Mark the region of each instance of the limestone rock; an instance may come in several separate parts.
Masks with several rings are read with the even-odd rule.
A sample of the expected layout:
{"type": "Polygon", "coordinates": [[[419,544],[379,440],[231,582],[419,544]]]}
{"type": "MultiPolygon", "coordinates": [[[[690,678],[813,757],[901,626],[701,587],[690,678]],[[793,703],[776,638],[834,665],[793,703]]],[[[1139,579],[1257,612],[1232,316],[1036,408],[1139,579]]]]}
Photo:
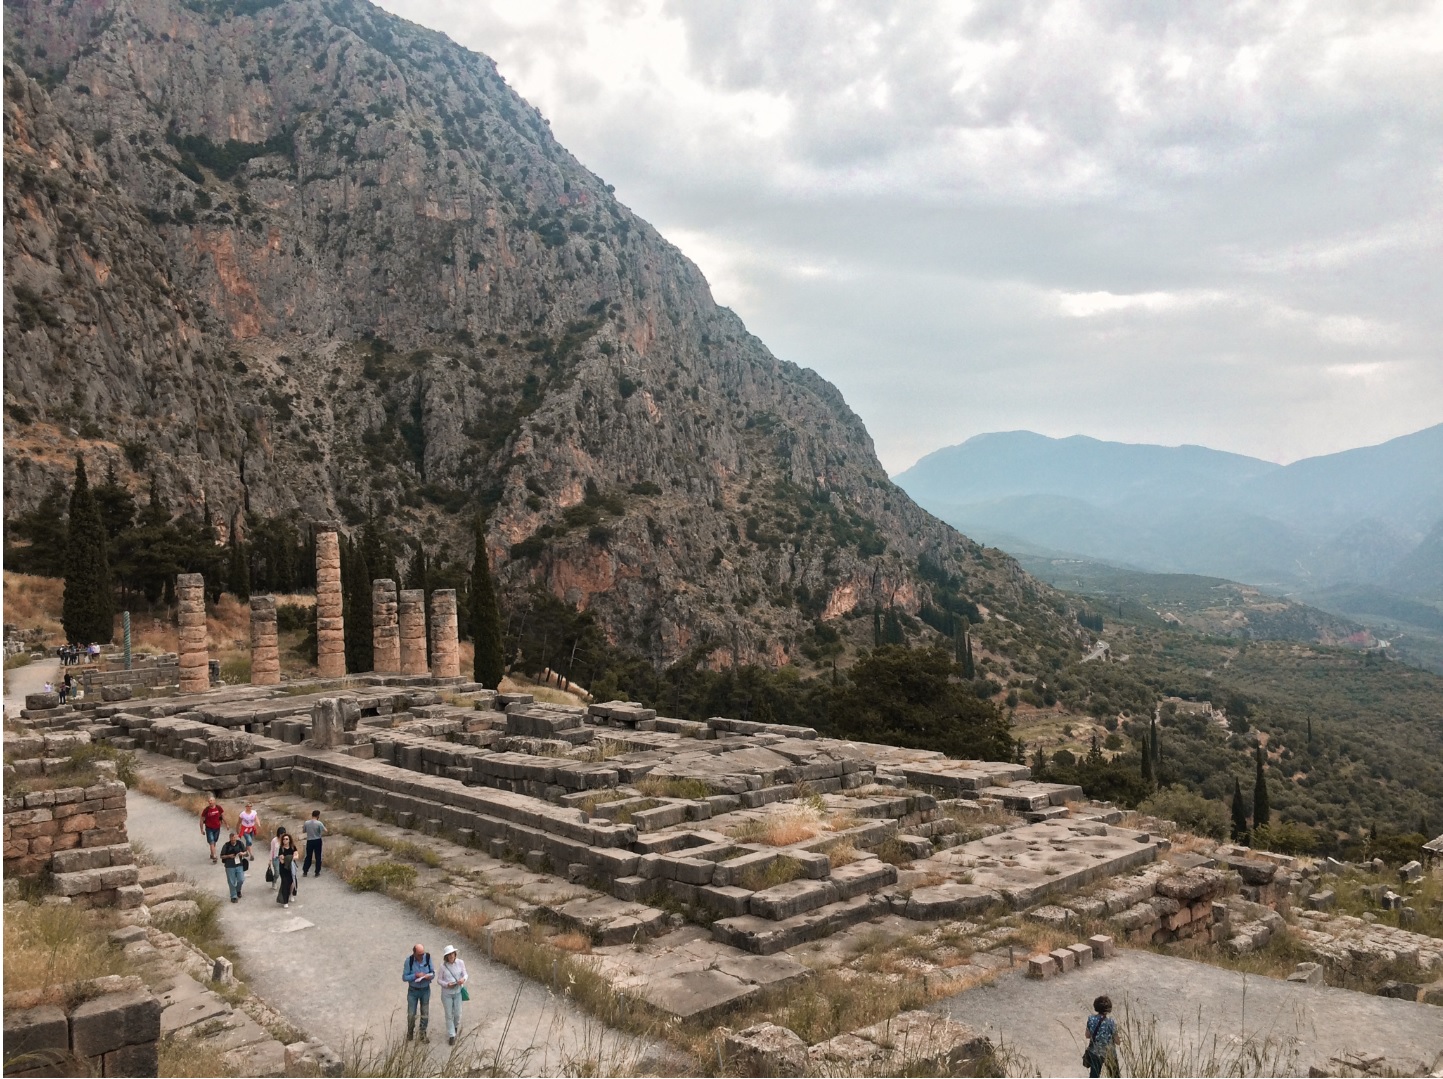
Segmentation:
{"type": "Polygon", "coordinates": [[[788,1028],[765,1022],[735,1033],[729,1032],[724,1035],[723,1047],[729,1073],[741,1076],[764,1077],[768,1076],[791,1077],[805,1075],[807,1068],[807,1046],[800,1037],[788,1028]]]}

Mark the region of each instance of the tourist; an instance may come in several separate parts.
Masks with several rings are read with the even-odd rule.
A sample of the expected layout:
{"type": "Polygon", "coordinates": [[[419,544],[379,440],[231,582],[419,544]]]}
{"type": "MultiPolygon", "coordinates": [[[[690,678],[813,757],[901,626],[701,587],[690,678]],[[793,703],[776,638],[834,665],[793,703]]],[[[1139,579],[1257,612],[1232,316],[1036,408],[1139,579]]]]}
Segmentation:
{"type": "Polygon", "coordinates": [[[67,703],[70,693],[72,682],[72,677],[70,673],[66,672],[58,687],[59,701],[62,705],[67,703]]]}
{"type": "Polygon", "coordinates": [[[239,817],[239,834],[248,849],[252,847],[255,837],[258,833],[258,814],[253,807],[253,803],[248,801],[239,817]]]}
{"type": "Polygon", "coordinates": [[[443,962],[435,977],[441,988],[441,997],[447,1029],[448,1045],[454,1045],[460,1030],[462,1001],[470,998],[465,988],[467,981],[467,970],[454,945],[447,945],[443,952],[443,962]]]}
{"type": "Polygon", "coordinates": [[[407,999],[407,1041],[411,1041],[414,1035],[417,1009],[420,1013],[420,1035],[423,1042],[428,1040],[427,1035],[431,986],[435,973],[431,958],[422,944],[417,943],[403,965],[403,980],[408,984],[407,999]]]}
{"type": "Polygon", "coordinates": [[[279,878],[279,846],[281,837],[286,835],[286,827],[278,826],[270,844],[270,866],[267,878],[273,889],[279,878]]]}
{"type": "Polygon", "coordinates": [[[316,876],[320,877],[322,860],[322,840],[327,831],[325,824],[320,819],[320,810],[313,810],[310,820],[303,823],[302,828],[306,843],[302,877],[309,875],[311,865],[314,858],[316,876]]]}
{"type": "Polygon", "coordinates": [[[230,901],[235,904],[242,896],[245,874],[249,864],[248,853],[249,849],[245,842],[239,838],[236,830],[230,830],[228,842],[221,848],[221,860],[224,866],[230,892],[230,901]]]}
{"type": "Polygon", "coordinates": [[[212,863],[217,863],[216,845],[219,841],[221,830],[225,823],[225,813],[223,807],[217,804],[214,794],[209,794],[207,798],[207,804],[200,814],[201,829],[210,848],[210,855],[212,863]]]}
{"type": "Polygon", "coordinates": [[[282,833],[279,837],[276,859],[278,880],[277,903],[288,909],[290,901],[294,893],[294,863],[298,853],[293,838],[287,833],[282,833]]]}
{"type": "Polygon", "coordinates": [[[91,663],[98,663],[101,649],[98,643],[91,642],[88,650],[91,663]]]}
{"type": "Polygon", "coordinates": [[[1109,996],[1104,995],[1096,998],[1093,1003],[1094,1013],[1086,1021],[1087,1046],[1083,1055],[1083,1065],[1089,1069],[1090,1079],[1098,1079],[1105,1065],[1110,1076],[1118,1076],[1119,1072],[1115,1052],[1116,1026],[1111,1014],[1113,1006],[1109,996]]]}

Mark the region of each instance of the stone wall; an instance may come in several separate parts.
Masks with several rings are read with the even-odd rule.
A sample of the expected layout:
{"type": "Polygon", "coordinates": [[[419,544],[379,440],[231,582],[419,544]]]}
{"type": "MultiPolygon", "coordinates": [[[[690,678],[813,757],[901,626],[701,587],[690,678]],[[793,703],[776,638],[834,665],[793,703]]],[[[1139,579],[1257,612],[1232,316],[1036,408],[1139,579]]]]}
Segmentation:
{"type": "Polygon", "coordinates": [[[153,1076],[158,1074],[158,1043],[161,1033],[161,1002],[136,978],[110,977],[73,987],[77,991],[66,996],[84,1000],[65,1008],[52,1004],[27,1005],[26,994],[6,994],[4,1011],[4,1073],[7,1077],[84,1074],[110,1076],[153,1076]],[[85,1071],[73,1069],[83,1061],[85,1071]]]}
{"type": "Polygon", "coordinates": [[[31,876],[50,870],[54,892],[78,906],[129,909],[139,906],[144,899],[126,829],[126,787],[117,780],[108,780],[85,787],[72,787],[7,796],[3,819],[4,875],[31,876]]]}

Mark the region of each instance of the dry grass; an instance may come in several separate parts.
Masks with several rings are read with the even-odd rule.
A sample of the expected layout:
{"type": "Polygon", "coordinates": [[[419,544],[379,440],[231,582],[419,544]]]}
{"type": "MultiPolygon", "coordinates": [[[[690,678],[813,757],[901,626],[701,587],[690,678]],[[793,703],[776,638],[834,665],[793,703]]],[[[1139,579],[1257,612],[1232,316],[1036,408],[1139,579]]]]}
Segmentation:
{"type": "Polygon", "coordinates": [[[548,938],[546,943],[557,950],[570,954],[585,954],[591,951],[592,943],[588,935],[579,931],[571,931],[556,934],[548,938]]]}
{"type": "Polygon", "coordinates": [[[439,868],[442,864],[442,858],[436,851],[415,842],[393,837],[367,826],[343,824],[336,829],[339,834],[359,842],[382,848],[400,858],[421,863],[433,868],[439,868]]]}
{"type": "Polygon", "coordinates": [[[700,779],[647,775],[636,783],[636,787],[640,793],[652,797],[658,797],[693,800],[705,799],[713,793],[712,789],[700,779]]]}
{"type": "Polygon", "coordinates": [[[731,828],[728,835],[742,842],[773,846],[787,846],[814,838],[823,830],[823,825],[816,810],[809,806],[789,805],[768,813],[761,817],[746,821],[731,828]]]}
{"type": "MultiPolygon", "coordinates": [[[[536,701],[546,703],[575,705],[589,699],[578,694],[574,694],[534,682],[518,674],[512,674],[503,678],[499,688],[502,693],[524,693],[533,695],[536,701]]],[[[463,662],[463,671],[467,669],[463,662]]]]}
{"type": "Polygon", "coordinates": [[[802,864],[794,858],[780,856],[762,868],[749,868],[738,874],[735,882],[737,886],[753,891],[761,891],[784,884],[796,879],[802,875],[802,864]]]}
{"type": "Polygon", "coordinates": [[[183,1077],[234,1076],[240,1074],[226,1059],[226,1054],[213,1041],[176,1034],[169,1034],[162,1038],[158,1045],[159,1055],[158,1075],[170,1077],[183,1077]]]}
{"type": "Polygon", "coordinates": [[[856,861],[859,855],[851,839],[841,839],[822,848],[822,853],[828,854],[832,867],[836,868],[850,864],[856,861]]]}
{"type": "MultiPolygon", "coordinates": [[[[813,1044],[891,1017],[903,1011],[919,1008],[928,1003],[928,995],[920,979],[911,980],[885,976],[856,975],[849,977],[835,971],[824,971],[817,974],[800,987],[768,995],[747,1011],[795,1031],[807,1044],[813,1044]]],[[[739,1017],[732,1021],[734,1025],[744,1025],[739,1017]]]]}
{"type": "Polygon", "coordinates": [[[66,998],[65,986],[84,980],[130,972],[130,964],[107,938],[108,920],[104,912],[83,910],[69,906],[40,906],[6,904],[4,920],[4,991],[54,989],[53,1003],[64,1003],[66,998]]]}
{"type": "Polygon", "coordinates": [[[63,580],[5,571],[3,575],[3,597],[6,622],[19,626],[22,632],[39,631],[46,644],[64,644],[64,635],[60,620],[63,580]]]}

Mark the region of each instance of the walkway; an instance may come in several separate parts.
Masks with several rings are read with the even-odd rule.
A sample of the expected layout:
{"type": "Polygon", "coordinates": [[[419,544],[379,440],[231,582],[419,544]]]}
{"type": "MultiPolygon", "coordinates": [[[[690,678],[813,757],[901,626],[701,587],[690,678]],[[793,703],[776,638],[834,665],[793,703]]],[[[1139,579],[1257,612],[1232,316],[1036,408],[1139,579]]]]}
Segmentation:
{"type": "Polygon", "coordinates": [[[1044,981],[1029,979],[1019,971],[939,1002],[933,1009],[1000,1040],[1044,1076],[1080,1076],[1084,1024],[1095,996],[1110,995],[1122,1028],[1125,1008],[1143,1028],[1155,1017],[1157,1038],[1176,1056],[1187,1046],[1204,1046],[1191,1060],[1236,1054],[1235,1036],[1252,1035],[1285,1070],[1271,1071],[1266,1063],[1238,1071],[1175,1070],[1163,1074],[1258,1074],[1307,1075],[1310,1064],[1325,1065],[1331,1056],[1358,1052],[1386,1056],[1390,1074],[1421,1074],[1410,1070],[1423,1062],[1427,1075],[1443,1052],[1443,1008],[1325,987],[1302,985],[1143,951],[1124,950],[1115,957],[1044,981]],[[1299,1038],[1305,1048],[1289,1063],[1287,1045],[1292,1038],[1299,1038]]]}
{"type": "Polygon", "coordinates": [[[4,712],[6,717],[19,719],[27,694],[42,692],[46,681],[55,682],[62,677],[60,662],[55,658],[47,658],[5,671],[6,690],[4,694],[4,712]]]}
{"type": "MultiPolygon", "coordinates": [[[[360,1039],[371,1038],[370,1050],[380,1052],[386,1039],[405,1033],[405,989],[401,977],[402,964],[414,943],[423,943],[438,963],[444,944],[456,942],[469,969],[471,1001],[464,1005],[463,1027],[473,1027],[474,1051],[484,1063],[503,1073],[531,1075],[578,1073],[577,1060],[602,1058],[604,1070],[635,1067],[639,1047],[634,1040],[611,1030],[533,982],[475,952],[465,941],[448,941],[440,930],[398,901],[376,893],[355,892],[332,874],[301,880],[300,893],[287,910],[279,907],[265,882],[263,864],[252,872],[241,903],[220,906],[221,923],[237,954],[231,955],[251,989],[302,1029],[348,1059],[355,1056],[360,1039]],[[505,1030],[514,1001],[515,1013],[505,1030]]],[[[178,807],[131,790],[128,799],[130,838],[143,843],[153,857],[218,897],[229,896],[222,867],[212,865],[196,819],[178,807]]],[[[438,992],[433,990],[431,1006],[431,1059],[438,1070],[446,1064],[445,1024],[438,992]]]]}

